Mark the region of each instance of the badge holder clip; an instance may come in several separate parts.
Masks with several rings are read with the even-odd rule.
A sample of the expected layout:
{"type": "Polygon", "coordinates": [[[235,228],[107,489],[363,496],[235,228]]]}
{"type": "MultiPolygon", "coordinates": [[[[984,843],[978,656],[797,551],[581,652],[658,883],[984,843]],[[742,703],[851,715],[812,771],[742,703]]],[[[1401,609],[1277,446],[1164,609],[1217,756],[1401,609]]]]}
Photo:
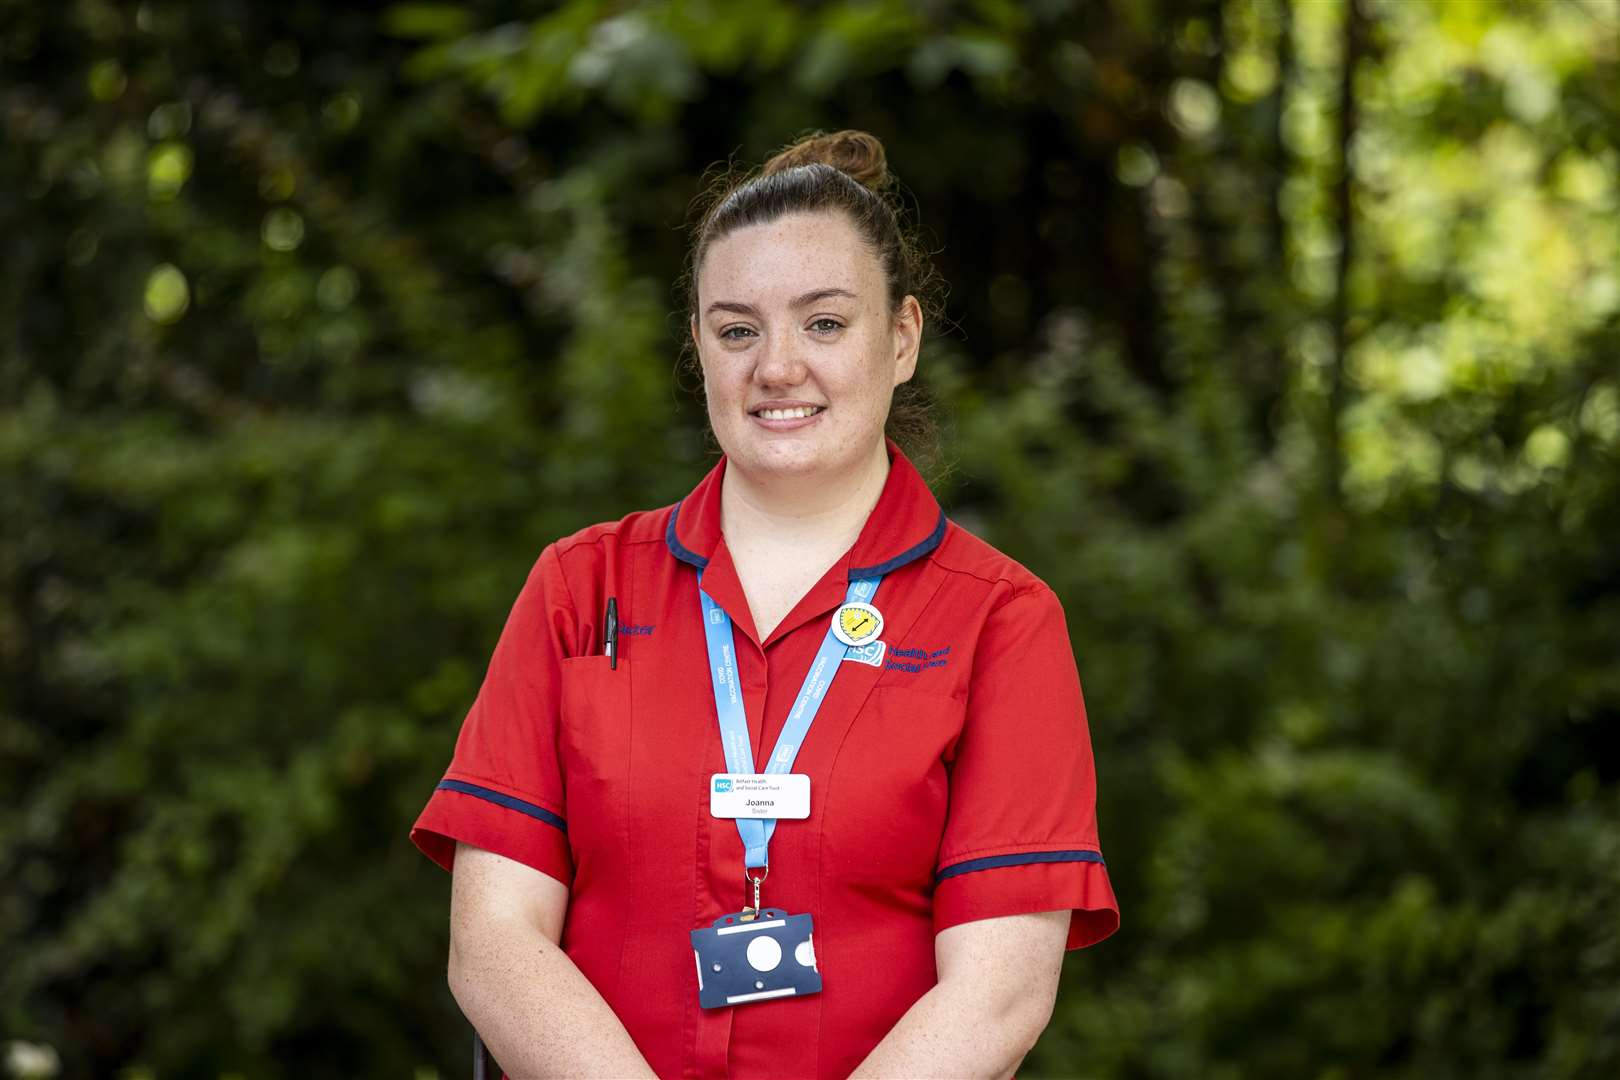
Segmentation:
{"type": "Polygon", "coordinates": [[[761,885],[768,875],[768,866],[760,868],[760,873],[757,878],[745,867],[745,879],[752,887],[752,904],[744,906],[737,919],[742,922],[751,922],[759,918],[762,910],[761,903],[761,885]]]}

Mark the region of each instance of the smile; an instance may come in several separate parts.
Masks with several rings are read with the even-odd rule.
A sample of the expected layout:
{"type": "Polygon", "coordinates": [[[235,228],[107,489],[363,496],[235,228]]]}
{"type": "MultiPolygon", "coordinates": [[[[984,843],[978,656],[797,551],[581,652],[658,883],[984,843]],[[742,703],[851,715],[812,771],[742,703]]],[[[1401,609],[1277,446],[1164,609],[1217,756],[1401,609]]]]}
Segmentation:
{"type": "Polygon", "coordinates": [[[825,410],[823,406],[799,406],[788,408],[769,408],[757,410],[751,414],[763,419],[770,420],[785,420],[807,418],[825,410]]]}

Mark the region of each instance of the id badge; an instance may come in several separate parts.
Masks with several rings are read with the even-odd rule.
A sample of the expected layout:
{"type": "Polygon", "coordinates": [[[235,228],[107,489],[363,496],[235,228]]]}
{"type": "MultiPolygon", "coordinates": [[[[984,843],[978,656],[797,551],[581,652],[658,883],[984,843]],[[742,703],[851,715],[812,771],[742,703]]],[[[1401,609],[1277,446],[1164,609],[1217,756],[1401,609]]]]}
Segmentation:
{"type": "Polygon", "coordinates": [[[700,1007],[715,1008],[817,993],[823,988],[816,962],[810,914],[788,916],[782,909],[764,908],[755,920],[745,922],[736,914],[722,916],[707,928],[692,930],[691,937],[697,967],[700,1007]]]}
{"type": "Polygon", "coordinates": [[[716,773],[710,777],[710,812],[713,817],[727,819],[807,819],[810,811],[810,777],[806,774],[758,774],[716,773]]]}

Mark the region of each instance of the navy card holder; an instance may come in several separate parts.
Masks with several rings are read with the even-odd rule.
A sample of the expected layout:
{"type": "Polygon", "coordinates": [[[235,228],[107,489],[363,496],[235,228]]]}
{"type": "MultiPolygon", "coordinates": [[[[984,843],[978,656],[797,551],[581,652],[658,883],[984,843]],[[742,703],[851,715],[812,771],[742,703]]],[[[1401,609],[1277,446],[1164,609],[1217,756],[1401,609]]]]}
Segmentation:
{"type": "Polygon", "coordinates": [[[823,988],[816,962],[810,914],[788,916],[782,909],[764,908],[756,920],[744,921],[736,914],[722,916],[709,927],[690,931],[697,967],[700,1003],[702,1008],[716,1008],[815,993],[823,988]]]}

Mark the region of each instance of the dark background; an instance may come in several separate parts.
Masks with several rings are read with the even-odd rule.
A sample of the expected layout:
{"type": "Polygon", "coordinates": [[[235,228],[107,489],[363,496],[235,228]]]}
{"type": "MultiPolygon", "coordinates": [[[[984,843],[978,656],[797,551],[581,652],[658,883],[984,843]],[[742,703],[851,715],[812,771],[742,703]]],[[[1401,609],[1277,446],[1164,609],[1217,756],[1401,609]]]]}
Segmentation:
{"type": "Polygon", "coordinates": [[[1119,934],[1068,959],[1056,1015],[1024,1073],[1110,1077],[1592,1077],[1620,1072],[1620,384],[1620,6],[1610,0],[1158,0],[630,4],[0,1],[0,1043],[13,1074],[154,1076],[463,1075],[467,1029],[445,987],[448,879],[410,847],[405,833],[441,772],[509,605],[542,545],[586,524],[675,500],[713,460],[690,376],[678,372],[683,225],[706,168],[729,158],[751,166],[806,129],[860,127],[881,136],[951,291],[919,369],[948,422],[935,488],[951,515],[1049,580],[1067,607],[1099,765],[1101,834],[1124,917],[1119,934]]]}

